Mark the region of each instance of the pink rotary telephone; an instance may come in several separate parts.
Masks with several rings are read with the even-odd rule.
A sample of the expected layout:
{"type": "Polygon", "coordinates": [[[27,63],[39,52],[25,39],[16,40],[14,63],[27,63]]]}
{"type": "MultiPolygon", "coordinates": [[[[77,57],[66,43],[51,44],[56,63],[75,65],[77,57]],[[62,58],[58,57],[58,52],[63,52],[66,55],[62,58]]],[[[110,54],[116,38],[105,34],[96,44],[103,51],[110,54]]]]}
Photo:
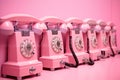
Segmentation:
{"type": "MultiPolygon", "coordinates": [[[[86,19],[85,18],[84,23],[86,23],[86,25],[90,27],[90,28],[87,33],[88,39],[89,43],[88,41],[89,45],[88,43],[89,48],[89,52],[92,60],[98,60],[100,55],[101,55],[101,53],[99,49],[97,48],[99,47],[98,44],[98,38],[96,34],[97,32],[95,28],[96,24],[97,24],[95,20],[90,19],[86,19]]],[[[98,31],[99,31],[99,30],[98,29],[98,31]]]]}
{"type": "Polygon", "coordinates": [[[113,56],[114,56],[114,55],[119,53],[119,51],[117,47],[116,35],[116,31],[115,24],[111,22],[108,22],[107,25],[108,26],[110,27],[109,36],[109,43],[111,51],[111,54],[109,55],[113,56]]]}
{"type": "Polygon", "coordinates": [[[109,45],[109,41],[108,30],[105,29],[105,28],[107,25],[104,21],[100,20],[97,21],[97,26],[102,28],[101,29],[101,30],[98,34],[97,32],[98,38],[98,44],[99,42],[98,46],[99,44],[99,49],[101,49],[101,56],[100,57],[102,58],[106,58],[110,56],[110,52],[111,52],[109,45]]]}
{"type": "Polygon", "coordinates": [[[40,56],[39,60],[43,62],[43,67],[45,68],[49,68],[51,70],[55,70],[57,68],[63,68],[65,65],[61,62],[68,62],[68,60],[67,56],[64,55],[64,48],[62,36],[61,30],[62,31],[64,32],[64,25],[65,27],[64,21],[56,17],[46,17],[42,19],[41,18],[42,22],[43,22],[41,27],[45,28],[44,29],[43,34],[42,32],[42,37],[40,51],[41,49],[40,56]]]}
{"type": "Polygon", "coordinates": [[[1,67],[4,62],[7,61],[7,51],[8,53],[7,49],[8,45],[7,46],[8,41],[8,37],[14,33],[14,30],[11,23],[7,21],[6,23],[8,23],[6,24],[12,27],[3,27],[1,26],[2,22],[2,19],[0,19],[0,77],[1,75],[1,67]]]}
{"type": "Polygon", "coordinates": [[[68,27],[70,31],[67,32],[65,37],[66,39],[65,46],[66,44],[65,51],[67,57],[68,55],[69,62],[73,64],[75,64],[76,63],[73,57],[73,55],[69,47],[70,45],[68,44],[72,44],[72,49],[73,47],[74,52],[76,55],[78,59],[79,63],[79,64],[84,63],[88,63],[89,61],[89,54],[85,52],[84,46],[83,33],[81,27],[81,26],[83,23],[83,21],[78,19],[79,18],[72,17],[66,20],[67,27],[68,27]],[[70,37],[68,36],[71,36],[72,38],[70,43],[70,37]]]}
{"type": "MultiPolygon", "coordinates": [[[[34,33],[38,33],[37,32],[33,32],[32,28],[33,29],[35,30],[35,27],[38,23],[39,25],[40,20],[37,20],[39,19],[33,17],[33,16],[22,14],[13,14],[11,15],[5,16],[1,18],[2,22],[1,27],[0,25],[0,29],[4,35],[5,34],[8,32],[10,35],[8,39],[8,45],[7,43],[8,47],[7,51],[8,57],[8,61],[3,64],[2,67],[2,75],[4,76],[8,75],[17,77],[18,80],[22,80],[22,77],[25,76],[33,75],[35,74],[40,75],[40,74],[42,70],[42,64],[41,62],[37,60],[37,49],[35,39],[34,33]]],[[[38,30],[39,32],[39,29],[38,30]]]]}

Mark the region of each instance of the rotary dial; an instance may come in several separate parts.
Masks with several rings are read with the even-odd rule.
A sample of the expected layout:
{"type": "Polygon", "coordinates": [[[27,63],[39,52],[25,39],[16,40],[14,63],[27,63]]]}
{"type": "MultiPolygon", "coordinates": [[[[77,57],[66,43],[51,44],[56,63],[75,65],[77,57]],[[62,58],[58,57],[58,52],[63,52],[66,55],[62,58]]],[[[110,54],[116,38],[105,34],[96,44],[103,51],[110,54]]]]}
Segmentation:
{"type": "Polygon", "coordinates": [[[94,48],[97,47],[97,40],[95,35],[92,35],[91,40],[91,44],[94,48]]]}
{"type": "Polygon", "coordinates": [[[27,58],[32,57],[34,53],[35,48],[34,44],[31,40],[27,39],[23,40],[23,41],[20,45],[20,51],[23,56],[27,58]]]}
{"type": "Polygon", "coordinates": [[[62,49],[63,44],[59,37],[55,37],[52,39],[51,46],[54,52],[59,53],[63,50],[62,49]]]}
{"type": "Polygon", "coordinates": [[[103,38],[103,42],[104,46],[107,46],[108,44],[108,37],[104,35],[103,38]]]}
{"type": "Polygon", "coordinates": [[[83,48],[83,44],[81,39],[78,35],[75,39],[74,43],[77,50],[81,50],[83,48]]]}

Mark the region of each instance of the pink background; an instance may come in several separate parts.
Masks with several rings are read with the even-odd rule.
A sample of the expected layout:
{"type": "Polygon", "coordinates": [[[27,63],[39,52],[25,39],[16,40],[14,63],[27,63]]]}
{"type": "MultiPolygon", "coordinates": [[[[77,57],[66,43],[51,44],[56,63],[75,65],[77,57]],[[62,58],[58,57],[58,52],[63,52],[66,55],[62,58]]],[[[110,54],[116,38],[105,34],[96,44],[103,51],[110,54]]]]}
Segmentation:
{"type": "MultiPolygon", "coordinates": [[[[93,18],[93,19],[97,20],[101,19],[107,21],[113,21],[117,26],[117,37],[118,47],[120,47],[120,34],[119,36],[120,30],[120,0],[0,0],[0,17],[4,16],[5,15],[15,13],[23,13],[32,15],[39,18],[46,16],[57,16],[63,19],[65,19],[72,16],[77,17],[81,19],[89,18],[93,18]]],[[[2,56],[0,56],[0,57],[2,61],[2,56]]]]}
{"type": "MultiPolygon", "coordinates": [[[[36,17],[38,17],[40,18],[44,16],[57,16],[63,18],[61,19],[65,19],[69,17],[73,16],[77,17],[81,19],[90,18],[92,18],[96,20],[102,19],[106,21],[113,21],[117,26],[117,34],[120,34],[119,33],[120,29],[119,28],[120,24],[119,20],[120,22],[120,0],[0,0],[0,17],[11,13],[21,13],[30,14],[36,17]]],[[[117,39],[120,40],[120,35],[118,35],[117,35],[117,39]]],[[[120,48],[120,43],[118,40],[118,45],[120,48]]]]}

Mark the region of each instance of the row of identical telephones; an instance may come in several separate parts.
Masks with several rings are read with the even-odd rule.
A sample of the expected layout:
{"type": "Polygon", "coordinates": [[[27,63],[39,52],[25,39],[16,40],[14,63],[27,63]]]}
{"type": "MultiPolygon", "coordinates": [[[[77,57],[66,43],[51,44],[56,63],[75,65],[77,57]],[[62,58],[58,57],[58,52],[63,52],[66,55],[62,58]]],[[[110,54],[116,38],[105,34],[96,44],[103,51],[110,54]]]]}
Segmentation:
{"type": "Polygon", "coordinates": [[[23,76],[36,75],[40,75],[43,69],[43,68],[47,68],[51,70],[55,70],[57,68],[63,68],[67,66],[71,67],[75,67],[75,68],[80,64],[86,63],[90,65],[93,65],[95,60],[99,60],[103,58],[107,58],[108,57],[113,56],[119,52],[117,48],[116,35],[116,31],[115,26],[112,22],[107,23],[101,20],[97,21],[90,19],[81,20],[78,18],[73,17],[66,20],[63,20],[57,17],[53,17],[53,16],[49,17],[45,17],[41,19],[38,19],[30,15],[22,14],[12,14],[0,18],[0,69],[0,73],[4,77],[8,75],[17,77],[18,80],[21,80],[23,76]]]}

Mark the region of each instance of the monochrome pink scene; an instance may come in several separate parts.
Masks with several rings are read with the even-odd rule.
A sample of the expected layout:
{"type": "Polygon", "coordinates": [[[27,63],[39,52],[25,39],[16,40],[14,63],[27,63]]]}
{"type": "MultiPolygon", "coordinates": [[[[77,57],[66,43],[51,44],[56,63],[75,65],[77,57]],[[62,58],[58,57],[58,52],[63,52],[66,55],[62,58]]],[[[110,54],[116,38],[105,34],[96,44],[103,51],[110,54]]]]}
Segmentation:
{"type": "Polygon", "coordinates": [[[120,69],[119,71],[120,63],[120,23],[120,0],[0,0],[0,80],[58,80],[114,80],[120,80],[120,69]]]}

